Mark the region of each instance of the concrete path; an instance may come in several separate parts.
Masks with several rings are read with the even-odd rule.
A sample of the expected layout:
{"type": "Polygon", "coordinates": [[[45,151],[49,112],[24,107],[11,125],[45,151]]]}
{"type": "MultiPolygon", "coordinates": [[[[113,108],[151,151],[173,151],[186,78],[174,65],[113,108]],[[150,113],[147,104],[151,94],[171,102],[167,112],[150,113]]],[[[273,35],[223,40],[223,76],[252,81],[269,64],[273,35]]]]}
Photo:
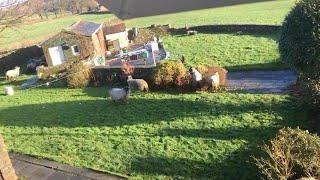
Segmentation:
{"type": "Polygon", "coordinates": [[[19,179],[24,180],[93,180],[91,179],[98,180],[110,180],[127,179],[124,177],[108,173],[105,173],[84,168],[78,168],[63,164],[55,162],[42,159],[37,159],[29,156],[18,154],[10,153],[10,157],[14,168],[19,179]]]}
{"type": "Polygon", "coordinates": [[[279,70],[275,71],[249,71],[233,72],[229,72],[228,75],[228,90],[242,90],[246,92],[253,93],[283,93],[287,92],[287,87],[290,85],[295,83],[297,79],[297,74],[294,72],[290,70],[279,70]]]}

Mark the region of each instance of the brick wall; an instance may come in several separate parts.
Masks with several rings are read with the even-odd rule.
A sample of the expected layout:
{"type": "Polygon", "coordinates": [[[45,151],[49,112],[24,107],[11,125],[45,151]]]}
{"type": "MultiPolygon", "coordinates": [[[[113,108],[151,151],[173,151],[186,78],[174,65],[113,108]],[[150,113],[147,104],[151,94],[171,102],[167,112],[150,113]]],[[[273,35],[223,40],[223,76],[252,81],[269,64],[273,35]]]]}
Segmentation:
{"type": "Polygon", "coordinates": [[[17,180],[17,175],[16,177],[15,171],[12,166],[12,164],[8,154],[6,146],[5,146],[3,137],[0,134],[0,180],[17,180]]]}

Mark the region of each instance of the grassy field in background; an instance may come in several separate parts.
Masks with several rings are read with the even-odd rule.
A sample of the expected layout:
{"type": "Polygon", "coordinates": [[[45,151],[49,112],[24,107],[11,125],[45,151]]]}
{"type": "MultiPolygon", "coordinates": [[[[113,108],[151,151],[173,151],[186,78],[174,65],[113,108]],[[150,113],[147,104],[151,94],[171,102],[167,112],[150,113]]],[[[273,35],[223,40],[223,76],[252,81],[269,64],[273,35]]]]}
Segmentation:
{"type": "Polygon", "coordinates": [[[194,25],[217,24],[266,24],[281,25],[283,20],[288,12],[290,11],[294,4],[296,0],[277,0],[273,1],[269,1],[249,4],[237,5],[226,7],[217,8],[184,12],[173,14],[162,15],[149,17],[138,18],[131,20],[127,21],[129,26],[142,26],[161,23],[162,24],[171,24],[174,26],[183,26],[186,24],[194,25]]]}
{"type": "MultiPolygon", "coordinates": [[[[282,22],[285,16],[294,4],[294,0],[279,0],[275,1],[272,1],[248,4],[231,6],[229,7],[217,8],[172,14],[149,17],[139,18],[126,21],[127,25],[130,27],[137,26],[141,27],[148,26],[152,24],[171,24],[174,26],[184,26],[186,23],[191,25],[212,24],[276,24],[280,25],[282,22]]],[[[48,20],[44,20],[41,22],[33,22],[38,17],[33,17],[32,20],[27,20],[20,26],[14,29],[9,29],[0,34],[1,39],[0,44],[0,51],[29,45],[41,42],[51,36],[58,32],[63,28],[68,26],[80,20],[86,20],[98,22],[103,22],[113,16],[106,13],[106,15],[73,15],[75,16],[68,15],[55,19],[52,17],[48,20]]]]}
{"type": "Polygon", "coordinates": [[[221,33],[217,34],[199,34],[195,36],[182,36],[184,35],[168,36],[164,37],[165,46],[171,53],[173,59],[180,59],[183,54],[186,58],[187,65],[194,66],[201,64],[206,65],[218,65],[226,68],[229,70],[239,70],[262,69],[279,69],[286,68],[286,65],[280,61],[277,42],[278,34],[244,34],[240,35],[231,33],[226,34],[221,33]]]}
{"type": "Polygon", "coordinates": [[[15,48],[22,47],[26,47],[31,44],[36,44],[45,40],[59,32],[63,29],[80,20],[85,20],[97,22],[102,22],[113,16],[111,15],[69,15],[69,14],[64,17],[54,18],[52,17],[48,20],[38,21],[34,22],[34,16],[29,24],[29,21],[28,21],[19,26],[12,29],[8,29],[0,34],[1,39],[0,44],[0,51],[15,48]]]}
{"type": "MultiPolygon", "coordinates": [[[[303,128],[304,115],[299,104],[298,100],[287,95],[267,95],[236,93],[202,93],[180,94],[157,92],[147,93],[134,93],[127,105],[117,104],[112,103],[110,99],[104,99],[106,88],[69,89],[61,88],[41,88],[30,90],[17,90],[16,95],[11,97],[0,95],[0,132],[4,137],[10,150],[26,154],[42,157],[77,166],[115,172],[128,175],[134,178],[157,179],[179,178],[200,179],[258,179],[257,171],[252,162],[251,155],[260,154],[257,147],[275,135],[276,130],[284,126],[299,126],[303,128]]],[[[4,88],[6,82],[0,82],[0,89],[4,88]]]]}

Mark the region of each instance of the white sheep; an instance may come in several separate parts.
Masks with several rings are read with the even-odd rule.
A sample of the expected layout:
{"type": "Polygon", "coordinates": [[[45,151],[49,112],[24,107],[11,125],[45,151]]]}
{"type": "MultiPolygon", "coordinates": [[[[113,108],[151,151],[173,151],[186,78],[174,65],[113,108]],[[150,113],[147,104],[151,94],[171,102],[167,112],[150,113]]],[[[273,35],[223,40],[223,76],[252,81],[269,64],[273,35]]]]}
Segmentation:
{"type": "Polygon", "coordinates": [[[37,77],[40,79],[44,78],[43,77],[43,72],[42,71],[46,68],[42,65],[38,66],[36,68],[37,77]]]}
{"type": "Polygon", "coordinates": [[[128,76],[128,78],[127,82],[130,89],[131,90],[135,90],[144,91],[148,92],[149,91],[149,87],[147,82],[145,80],[141,79],[133,79],[132,76],[128,76]]]}
{"type": "Polygon", "coordinates": [[[190,76],[191,74],[192,85],[195,87],[199,85],[202,80],[202,76],[200,72],[194,68],[190,68],[189,70],[190,76]]]}
{"type": "Polygon", "coordinates": [[[6,80],[10,80],[11,81],[16,79],[16,76],[17,78],[20,74],[20,67],[14,67],[16,68],[12,70],[8,70],[6,73],[6,80]]]}
{"type": "Polygon", "coordinates": [[[5,94],[8,96],[13,96],[14,95],[14,91],[13,87],[9,86],[8,86],[6,87],[5,88],[5,94]]]}
{"type": "Polygon", "coordinates": [[[218,72],[215,73],[215,74],[209,77],[209,82],[208,82],[212,89],[217,90],[220,85],[220,77],[218,72]]]}
{"type": "Polygon", "coordinates": [[[127,86],[126,88],[113,88],[108,91],[109,94],[113,102],[120,101],[126,102],[128,99],[130,94],[130,90],[127,86]]]}

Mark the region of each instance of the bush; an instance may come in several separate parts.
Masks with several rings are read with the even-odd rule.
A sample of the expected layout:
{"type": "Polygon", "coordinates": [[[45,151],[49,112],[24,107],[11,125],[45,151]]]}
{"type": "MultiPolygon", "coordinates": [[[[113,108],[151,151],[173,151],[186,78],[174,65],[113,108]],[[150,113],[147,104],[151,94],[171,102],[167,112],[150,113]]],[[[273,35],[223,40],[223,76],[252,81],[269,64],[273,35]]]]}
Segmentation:
{"type": "MultiPolygon", "coordinates": [[[[320,5],[319,0],[300,0],[297,4],[285,19],[281,32],[281,35],[279,43],[279,48],[282,60],[288,63],[293,67],[300,72],[300,78],[297,86],[303,98],[310,109],[311,114],[320,113],[319,93],[320,75],[320,5]]],[[[318,119],[312,117],[312,121],[318,119]]]]}
{"type": "Polygon", "coordinates": [[[275,138],[271,140],[269,145],[264,145],[262,148],[265,154],[265,157],[255,158],[255,163],[260,170],[262,174],[266,176],[269,179],[297,179],[303,177],[320,177],[320,137],[299,129],[283,128],[285,129],[281,129],[275,138]]]}
{"type": "Polygon", "coordinates": [[[282,26],[281,35],[279,43],[279,48],[282,60],[290,64],[296,69],[306,75],[310,78],[315,79],[319,79],[320,77],[320,16],[320,5],[319,0],[300,0],[294,8],[289,14],[286,18],[282,26]]]}
{"type": "Polygon", "coordinates": [[[217,71],[219,75],[220,85],[221,86],[226,86],[227,84],[227,75],[228,71],[225,69],[221,67],[217,66],[212,66],[214,67],[208,67],[206,73],[203,74],[204,77],[208,77],[214,75],[217,71]]]}
{"type": "Polygon", "coordinates": [[[306,102],[310,105],[315,108],[319,108],[320,106],[320,80],[314,80],[307,77],[302,76],[299,80],[299,88],[303,97],[304,97],[305,101],[306,102]]]}
{"type": "Polygon", "coordinates": [[[196,68],[202,75],[207,73],[208,71],[208,67],[204,65],[198,65],[196,68]]]}
{"type": "Polygon", "coordinates": [[[128,63],[126,62],[122,64],[121,69],[121,79],[123,80],[127,80],[127,78],[129,75],[133,75],[134,71],[134,67],[128,63]]]}
{"type": "Polygon", "coordinates": [[[77,62],[79,63],[72,64],[70,68],[67,70],[67,83],[69,87],[74,88],[81,88],[85,87],[89,84],[92,77],[92,72],[90,66],[82,62],[77,62]]]}
{"type": "Polygon", "coordinates": [[[172,87],[177,86],[179,87],[188,84],[187,71],[186,67],[180,62],[178,61],[167,61],[158,65],[158,66],[155,70],[155,72],[152,79],[154,84],[161,88],[172,87]]]}

